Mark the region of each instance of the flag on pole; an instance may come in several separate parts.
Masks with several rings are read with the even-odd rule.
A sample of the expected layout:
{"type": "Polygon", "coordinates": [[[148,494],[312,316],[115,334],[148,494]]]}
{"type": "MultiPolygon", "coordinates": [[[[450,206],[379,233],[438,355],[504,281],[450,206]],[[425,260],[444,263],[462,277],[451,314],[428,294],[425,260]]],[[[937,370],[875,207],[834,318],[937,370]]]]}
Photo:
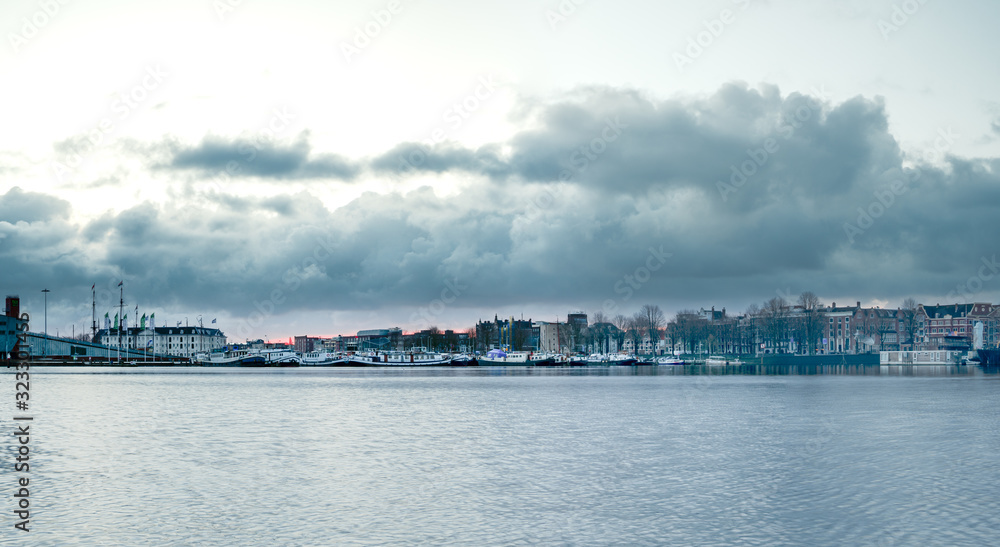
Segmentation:
{"type": "Polygon", "coordinates": [[[122,330],[127,330],[127,313],[123,316],[122,321],[122,330]]]}
{"type": "Polygon", "coordinates": [[[105,322],[104,321],[105,326],[105,329],[110,330],[111,326],[111,322],[108,313],[105,313],[105,318],[104,316],[105,322]]]}
{"type": "Polygon", "coordinates": [[[146,314],[143,314],[141,318],[140,328],[144,330],[146,327],[146,318],[147,318],[146,314]]]}
{"type": "Polygon", "coordinates": [[[117,330],[119,329],[119,316],[116,312],[116,314],[114,322],[114,329],[117,330]]]}
{"type": "Polygon", "coordinates": [[[92,285],[92,291],[95,290],[96,286],[96,283],[92,285]]]}
{"type": "Polygon", "coordinates": [[[178,327],[182,324],[181,323],[179,320],[176,324],[177,328],[178,327]]]}
{"type": "Polygon", "coordinates": [[[155,329],[155,313],[154,313],[149,316],[150,321],[150,328],[155,329]]]}
{"type": "Polygon", "coordinates": [[[120,281],[118,285],[119,287],[123,285],[123,281],[124,280],[120,281]]]}
{"type": "Polygon", "coordinates": [[[214,324],[216,323],[216,319],[214,317],[213,320],[212,319],[211,323],[214,324]]]}

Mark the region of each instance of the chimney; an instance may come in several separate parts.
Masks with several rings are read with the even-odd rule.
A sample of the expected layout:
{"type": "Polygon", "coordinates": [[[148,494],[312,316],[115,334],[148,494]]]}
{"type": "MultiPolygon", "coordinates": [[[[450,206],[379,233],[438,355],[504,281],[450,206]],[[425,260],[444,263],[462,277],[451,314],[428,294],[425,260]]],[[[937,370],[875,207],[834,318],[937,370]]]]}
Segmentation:
{"type": "Polygon", "coordinates": [[[831,308],[836,308],[836,302],[834,302],[836,301],[832,302],[832,304],[831,308]]]}
{"type": "Polygon", "coordinates": [[[860,308],[861,306],[861,302],[859,301],[857,301],[857,303],[856,307],[860,308]]]}

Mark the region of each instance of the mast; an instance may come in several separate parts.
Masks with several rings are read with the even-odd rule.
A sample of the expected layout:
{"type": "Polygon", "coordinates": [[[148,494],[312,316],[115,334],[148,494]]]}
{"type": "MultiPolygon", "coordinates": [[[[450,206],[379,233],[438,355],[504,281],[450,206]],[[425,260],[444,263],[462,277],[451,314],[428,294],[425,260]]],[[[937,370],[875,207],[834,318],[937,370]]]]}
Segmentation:
{"type": "Polygon", "coordinates": [[[559,325],[558,316],[556,319],[556,353],[561,353],[561,342],[559,334],[559,325]]]}
{"type": "Polygon", "coordinates": [[[91,342],[93,343],[96,339],[96,334],[97,330],[96,323],[96,283],[92,287],[92,335],[91,342]]]}
{"type": "Polygon", "coordinates": [[[119,365],[121,362],[122,330],[123,325],[124,327],[123,304],[123,280],[119,282],[120,294],[120,310],[119,319],[120,317],[118,332],[118,342],[117,347],[118,359],[119,365]]]}

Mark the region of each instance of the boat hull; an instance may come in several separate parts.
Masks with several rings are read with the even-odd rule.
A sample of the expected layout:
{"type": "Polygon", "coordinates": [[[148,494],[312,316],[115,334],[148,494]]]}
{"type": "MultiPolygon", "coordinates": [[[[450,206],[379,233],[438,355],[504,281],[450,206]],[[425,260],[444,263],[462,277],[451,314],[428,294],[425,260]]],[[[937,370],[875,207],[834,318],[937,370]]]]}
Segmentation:
{"type": "Polygon", "coordinates": [[[977,351],[980,358],[980,364],[983,366],[987,366],[996,367],[1000,366],[1000,349],[981,349],[977,351]]]}
{"type": "Polygon", "coordinates": [[[395,354],[382,354],[378,355],[356,355],[349,357],[350,366],[375,367],[404,367],[427,366],[450,366],[452,361],[450,356],[433,355],[395,354]]]}
{"type": "Polygon", "coordinates": [[[261,367],[268,366],[263,356],[246,356],[224,359],[210,360],[200,362],[204,366],[218,366],[223,367],[227,366],[238,367],[261,367]]]}
{"type": "Polygon", "coordinates": [[[506,360],[503,358],[491,358],[479,357],[477,360],[479,366],[504,366],[508,367],[515,366],[537,366],[541,361],[531,360],[506,360]]]}
{"type": "Polygon", "coordinates": [[[319,367],[327,367],[346,366],[350,366],[350,361],[347,359],[331,359],[333,360],[313,361],[309,361],[303,360],[300,366],[306,367],[310,366],[319,367]]]}

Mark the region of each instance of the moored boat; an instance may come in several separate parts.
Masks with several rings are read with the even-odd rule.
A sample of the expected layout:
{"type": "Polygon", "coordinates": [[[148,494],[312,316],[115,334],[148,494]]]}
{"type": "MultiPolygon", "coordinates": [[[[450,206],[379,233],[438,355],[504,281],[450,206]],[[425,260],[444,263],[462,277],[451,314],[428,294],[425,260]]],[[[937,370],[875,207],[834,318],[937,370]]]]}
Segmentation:
{"type": "Polygon", "coordinates": [[[684,361],[675,357],[669,356],[664,356],[657,359],[657,365],[685,365],[684,361]]]}
{"type": "Polygon", "coordinates": [[[456,354],[451,356],[451,366],[475,366],[477,363],[476,359],[474,356],[467,354],[456,354]]]}
{"type": "Polygon", "coordinates": [[[235,349],[237,350],[219,351],[214,351],[211,353],[200,353],[195,355],[194,363],[203,366],[266,366],[264,356],[246,349],[235,349]]]}
{"type": "Polygon", "coordinates": [[[534,366],[539,362],[533,358],[534,353],[521,351],[513,352],[507,352],[497,349],[493,349],[477,359],[479,366],[534,366]]]}
{"type": "Polygon", "coordinates": [[[372,352],[362,353],[349,356],[350,364],[358,366],[446,366],[451,364],[452,357],[447,354],[416,352],[400,352],[396,351],[386,352],[372,352]]]}
{"type": "Polygon", "coordinates": [[[980,365],[994,367],[1000,366],[1000,349],[979,349],[977,352],[979,357],[980,365]]]}
{"type": "Polygon", "coordinates": [[[537,366],[570,366],[570,359],[563,354],[546,353],[537,355],[535,360],[537,366]]]}
{"type": "Polygon", "coordinates": [[[266,349],[262,350],[251,350],[251,356],[255,352],[264,358],[263,364],[259,365],[242,365],[245,366],[285,367],[297,367],[301,365],[301,360],[297,353],[291,350],[283,349],[266,349]]]}
{"type": "Polygon", "coordinates": [[[614,366],[629,366],[634,365],[639,361],[633,356],[628,354],[622,353],[616,353],[608,355],[608,364],[614,366]]]}
{"type": "Polygon", "coordinates": [[[705,364],[708,365],[740,365],[744,363],[736,358],[730,358],[722,356],[711,356],[706,359],[705,364]]]}
{"type": "Polygon", "coordinates": [[[316,351],[307,353],[301,357],[301,366],[345,366],[349,364],[348,358],[341,354],[322,351],[316,351]]]}

